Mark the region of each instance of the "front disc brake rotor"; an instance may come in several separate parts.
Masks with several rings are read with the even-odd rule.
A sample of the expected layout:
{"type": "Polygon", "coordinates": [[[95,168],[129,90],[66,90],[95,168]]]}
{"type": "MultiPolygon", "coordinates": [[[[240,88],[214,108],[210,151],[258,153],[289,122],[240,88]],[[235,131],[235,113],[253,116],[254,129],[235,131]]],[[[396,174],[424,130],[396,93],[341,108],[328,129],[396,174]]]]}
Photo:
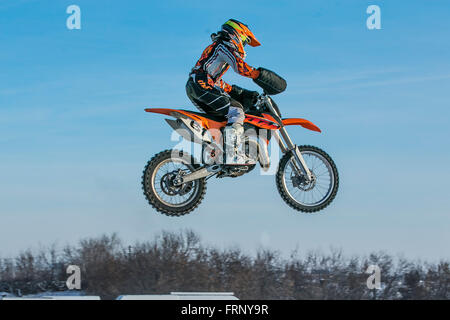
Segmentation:
{"type": "Polygon", "coordinates": [[[311,175],[312,180],[308,182],[305,176],[295,174],[291,175],[291,180],[294,187],[298,188],[303,191],[308,191],[312,190],[315,186],[316,182],[316,177],[313,171],[311,170],[310,169],[311,175]]]}

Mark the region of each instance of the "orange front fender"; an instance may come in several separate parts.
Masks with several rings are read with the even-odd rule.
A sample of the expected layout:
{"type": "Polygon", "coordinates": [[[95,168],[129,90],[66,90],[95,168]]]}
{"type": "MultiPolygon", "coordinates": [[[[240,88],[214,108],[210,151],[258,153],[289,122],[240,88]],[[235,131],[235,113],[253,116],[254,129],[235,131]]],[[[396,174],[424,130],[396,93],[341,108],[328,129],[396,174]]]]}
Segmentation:
{"type": "Polygon", "coordinates": [[[286,119],[282,119],[283,126],[284,124],[285,126],[292,125],[299,125],[307,129],[318,132],[321,132],[320,128],[319,128],[314,124],[308,120],[299,118],[288,118],[286,119]]]}

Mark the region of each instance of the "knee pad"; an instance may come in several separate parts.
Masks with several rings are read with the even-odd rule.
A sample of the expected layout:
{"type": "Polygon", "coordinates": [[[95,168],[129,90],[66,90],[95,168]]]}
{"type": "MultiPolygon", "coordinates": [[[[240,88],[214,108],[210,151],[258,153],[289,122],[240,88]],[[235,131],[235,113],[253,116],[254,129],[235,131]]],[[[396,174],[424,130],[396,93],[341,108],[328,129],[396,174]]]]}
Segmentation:
{"type": "Polygon", "coordinates": [[[245,114],[242,108],[237,107],[233,106],[230,106],[228,112],[227,116],[228,120],[228,124],[236,123],[243,124],[245,118],[245,114]]]}

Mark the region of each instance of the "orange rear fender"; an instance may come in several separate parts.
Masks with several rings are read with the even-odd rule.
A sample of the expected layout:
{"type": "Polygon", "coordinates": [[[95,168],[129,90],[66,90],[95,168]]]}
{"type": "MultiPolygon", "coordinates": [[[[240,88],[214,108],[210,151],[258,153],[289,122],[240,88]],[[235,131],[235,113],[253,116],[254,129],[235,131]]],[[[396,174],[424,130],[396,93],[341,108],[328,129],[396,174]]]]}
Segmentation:
{"type": "Polygon", "coordinates": [[[203,127],[207,129],[219,129],[226,125],[226,121],[220,122],[214,121],[205,117],[203,117],[185,110],[170,109],[162,108],[149,108],[144,110],[147,112],[156,113],[168,115],[178,119],[182,115],[187,117],[199,123],[203,127]]]}

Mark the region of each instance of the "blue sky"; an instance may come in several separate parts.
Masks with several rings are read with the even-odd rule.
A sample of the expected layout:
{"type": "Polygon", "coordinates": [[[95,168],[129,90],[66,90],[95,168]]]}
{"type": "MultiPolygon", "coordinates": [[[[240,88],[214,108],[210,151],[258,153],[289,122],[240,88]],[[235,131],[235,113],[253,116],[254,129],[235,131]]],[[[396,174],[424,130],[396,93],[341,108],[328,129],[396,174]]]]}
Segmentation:
{"type": "MultiPolygon", "coordinates": [[[[250,252],[263,245],[286,253],[297,247],[302,252],[313,249],[342,248],[347,254],[362,254],[380,250],[421,259],[449,259],[450,228],[449,164],[450,112],[450,30],[448,1],[230,1],[226,4],[200,1],[97,1],[0,0],[0,255],[8,255],[24,249],[56,242],[61,245],[74,242],[83,237],[118,232],[127,242],[149,239],[162,230],[194,229],[208,243],[221,246],[239,245],[250,252]],[[286,78],[289,89],[275,99],[286,117],[301,117],[314,121],[324,132],[320,134],[293,127],[289,131],[297,144],[312,144],[324,149],[336,160],[341,178],[341,188],[335,202],[319,215],[310,216],[297,213],[284,204],[277,193],[273,176],[260,176],[257,171],[238,180],[210,180],[206,198],[197,211],[178,220],[157,214],[147,205],[140,188],[141,172],[145,164],[155,153],[173,146],[170,129],[161,116],[144,113],[144,107],[194,108],[186,96],[184,87],[189,71],[209,42],[209,35],[231,17],[247,22],[262,43],[261,47],[248,49],[248,64],[273,69],[286,78]],[[81,6],[82,30],[68,30],[66,8],[72,4],[81,6]],[[381,7],[381,30],[368,30],[366,9],[371,3],[381,7]]],[[[229,72],[224,80],[252,89],[258,89],[252,82],[229,72]]]]}

